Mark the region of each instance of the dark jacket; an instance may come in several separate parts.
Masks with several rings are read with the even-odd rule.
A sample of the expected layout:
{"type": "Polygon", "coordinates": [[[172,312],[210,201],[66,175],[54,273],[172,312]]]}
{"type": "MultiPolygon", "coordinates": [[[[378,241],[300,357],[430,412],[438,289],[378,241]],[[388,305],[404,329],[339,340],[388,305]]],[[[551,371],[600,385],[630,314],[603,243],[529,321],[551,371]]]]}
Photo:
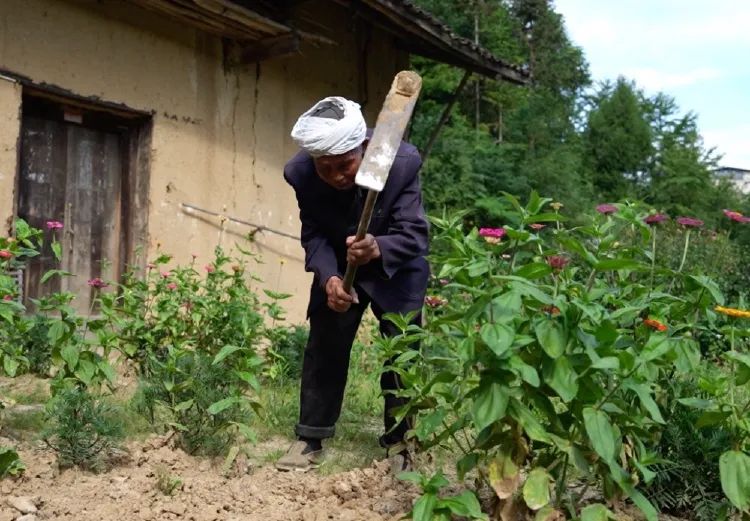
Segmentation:
{"type": "MultiPolygon", "coordinates": [[[[421,309],[429,275],[429,268],[425,256],[428,252],[428,225],[423,208],[418,172],[422,163],[417,148],[403,141],[399,148],[384,189],[378,196],[369,230],[375,236],[382,257],[358,268],[355,284],[358,293],[364,292],[385,312],[401,313],[421,309]]],[[[285,165],[284,178],[294,188],[300,210],[301,230],[301,242],[305,252],[305,268],[314,274],[308,311],[308,316],[320,306],[326,304],[325,282],[332,276],[342,276],[346,268],[346,237],[355,234],[367,190],[357,187],[343,192],[327,185],[317,174],[311,157],[302,150],[285,165]]]]}

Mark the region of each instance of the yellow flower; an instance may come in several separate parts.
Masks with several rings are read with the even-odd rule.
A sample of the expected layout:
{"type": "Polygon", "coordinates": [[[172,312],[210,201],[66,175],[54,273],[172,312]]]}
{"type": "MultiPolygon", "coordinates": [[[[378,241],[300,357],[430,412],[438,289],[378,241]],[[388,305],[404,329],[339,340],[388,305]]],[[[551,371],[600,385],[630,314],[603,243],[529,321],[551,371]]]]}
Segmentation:
{"type": "Polygon", "coordinates": [[[564,206],[562,203],[558,202],[554,202],[549,205],[556,211],[558,211],[564,206]]]}
{"type": "Polygon", "coordinates": [[[738,318],[750,318],[750,311],[731,308],[721,307],[723,306],[717,306],[714,310],[725,315],[738,318]]]}

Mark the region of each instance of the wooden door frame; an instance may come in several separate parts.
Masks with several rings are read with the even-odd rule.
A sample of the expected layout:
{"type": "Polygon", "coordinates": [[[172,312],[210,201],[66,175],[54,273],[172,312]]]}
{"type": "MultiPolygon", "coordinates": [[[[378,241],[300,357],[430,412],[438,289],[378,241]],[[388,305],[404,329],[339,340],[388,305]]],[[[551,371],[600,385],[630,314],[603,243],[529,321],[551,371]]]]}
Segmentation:
{"type": "MultiPolygon", "coordinates": [[[[153,113],[134,110],[120,105],[74,95],[59,88],[34,84],[24,78],[20,81],[23,85],[21,111],[21,125],[24,116],[34,104],[56,107],[62,112],[81,115],[84,126],[96,128],[109,129],[115,128],[120,131],[122,162],[123,168],[121,190],[122,203],[121,216],[122,222],[118,263],[120,275],[127,267],[144,268],[146,263],[145,254],[148,242],[148,227],[151,139],[153,123],[153,113]]],[[[18,156],[15,180],[14,215],[18,215],[22,161],[19,133],[18,156]]]]}

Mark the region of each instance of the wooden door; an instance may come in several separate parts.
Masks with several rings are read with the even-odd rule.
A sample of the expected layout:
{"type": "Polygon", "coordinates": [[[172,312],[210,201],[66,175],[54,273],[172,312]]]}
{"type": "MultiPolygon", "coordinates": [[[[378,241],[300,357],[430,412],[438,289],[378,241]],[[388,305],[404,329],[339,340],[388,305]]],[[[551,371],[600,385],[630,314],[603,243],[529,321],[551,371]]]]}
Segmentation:
{"type": "Polygon", "coordinates": [[[81,313],[88,314],[94,293],[87,281],[97,277],[107,280],[117,280],[121,274],[123,254],[122,186],[125,173],[123,152],[127,150],[127,137],[121,130],[85,126],[55,117],[55,113],[41,114],[37,111],[24,111],[22,125],[18,215],[33,226],[44,230],[49,243],[53,232],[46,228],[47,221],[61,221],[64,228],[55,232],[62,245],[62,262],[59,266],[49,246],[27,266],[24,279],[26,301],[57,291],[68,291],[77,295],[72,306],[81,313]],[[53,268],[60,268],[74,274],[62,279],[55,277],[41,285],[41,278],[46,271],[53,268]]]}

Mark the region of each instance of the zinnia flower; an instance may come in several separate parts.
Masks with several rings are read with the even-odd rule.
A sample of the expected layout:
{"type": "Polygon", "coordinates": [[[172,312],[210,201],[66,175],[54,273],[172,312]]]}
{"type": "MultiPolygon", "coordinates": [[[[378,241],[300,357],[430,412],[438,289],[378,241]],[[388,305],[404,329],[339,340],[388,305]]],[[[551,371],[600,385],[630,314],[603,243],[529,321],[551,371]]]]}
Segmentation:
{"type": "Polygon", "coordinates": [[[703,221],[695,218],[687,217],[677,217],[676,222],[682,226],[695,228],[700,227],[704,225],[703,221]]]}
{"type": "Polygon", "coordinates": [[[750,310],[743,310],[732,308],[728,308],[720,306],[715,307],[715,311],[732,317],[739,318],[750,318],[750,310]]]}
{"type": "Polygon", "coordinates": [[[165,279],[171,276],[171,272],[170,271],[166,271],[161,273],[162,278],[166,278],[165,279]]]}
{"type": "Polygon", "coordinates": [[[103,279],[97,277],[92,279],[88,280],[88,285],[97,289],[100,289],[105,288],[109,286],[108,282],[107,284],[103,279]]]}
{"type": "Polygon", "coordinates": [[[4,259],[8,259],[12,257],[13,256],[12,252],[11,252],[7,250],[0,250],[0,258],[4,259]]]}
{"type": "Polygon", "coordinates": [[[597,206],[596,207],[596,211],[602,214],[607,215],[614,213],[618,211],[618,209],[615,205],[611,204],[601,204],[597,206]]]}
{"type": "Polygon", "coordinates": [[[205,265],[204,267],[205,271],[209,273],[213,273],[215,271],[215,267],[211,265],[205,265]]]}
{"type": "Polygon", "coordinates": [[[178,286],[177,285],[175,282],[170,282],[166,287],[170,290],[176,290],[178,286]]]}
{"type": "Polygon", "coordinates": [[[645,325],[655,330],[660,331],[662,332],[667,330],[667,326],[659,321],[654,319],[649,318],[643,320],[644,325],[645,325]]]}
{"type": "Polygon", "coordinates": [[[529,225],[531,229],[538,231],[546,227],[546,225],[539,223],[533,223],[529,225]]]}
{"type": "Polygon", "coordinates": [[[58,221],[47,221],[46,225],[49,230],[62,229],[63,227],[63,223],[58,221]]]}
{"type": "Polygon", "coordinates": [[[662,214],[653,214],[644,218],[644,222],[649,225],[655,225],[665,221],[669,219],[668,215],[662,214]]]}
{"type": "Polygon", "coordinates": [[[486,238],[491,237],[500,239],[506,235],[505,229],[501,228],[481,228],[479,231],[479,235],[486,238]]]}
{"type": "Polygon", "coordinates": [[[740,212],[724,209],[723,212],[725,216],[732,220],[736,222],[743,223],[750,223],[750,218],[743,216],[740,212]]]}
{"type": "Polygon", "coordinates": [[[552,210],[558,211],[564,206],[562,203],[558,202],[554,202],[549,205],[554,209],[552,210]]]}
{"type": "Polygon", "coordinates": [[[425,296],[425,304],[431,308],[435,308],[440,307],[444,305],[448,302],[445,298],[438,296],[425,296]]]}
{"type": "Polygon", "coordinates": [[[547,257],[547,262],[550,267],[555,270],[561,270],[569,263],[569,259],[567,257],[560,255],[554,255],[547,257]]]}
{"type": "Polygon", "coordinates": [[[9,301],[13,300],[13,297],[10,295],[5,295],[3,298],[4,301],[9,301]]]}
{"type": "Polygon", "coordinates": [[[556,316],[560,314],[560,310],[558,307],[551,305],[546,305],[541,308],[542,311],[551,315],[552,316],[556,316]]]}

